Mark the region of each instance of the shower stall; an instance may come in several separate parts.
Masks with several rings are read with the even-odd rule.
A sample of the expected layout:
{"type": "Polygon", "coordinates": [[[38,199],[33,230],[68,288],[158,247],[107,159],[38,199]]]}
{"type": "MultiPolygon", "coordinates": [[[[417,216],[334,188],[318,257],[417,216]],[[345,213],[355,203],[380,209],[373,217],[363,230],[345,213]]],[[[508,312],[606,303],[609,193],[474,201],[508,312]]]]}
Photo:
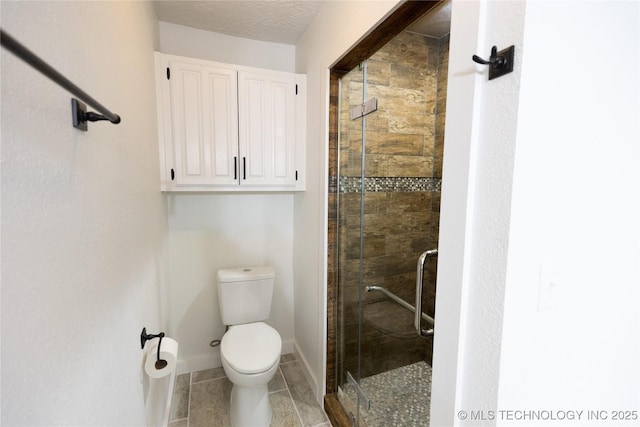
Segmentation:
{"type": "MultiPolygon", "coordinates": [[[[335,389],[340,404],[353,425],[373,427],[394,425],[425,426],[429,424],[429,405],[433,335],[438,330],[435,310],[437,250],[444,133],[448,53],[448,28],[435,36],[424,32],[416,23],[396,36],[366,60],[339,78],[337,87],[332,91],[337,109],[337,146],[330,152],[336,167],[330,177],[335,199],[335,227],[329,256],[335,264],[335,303],[329,315],[335,318],[335,330],[329,331],[334,343],[328,351],[335,351],[335,389]]],[[[429,13],[432,21],[440,7],[429,13]]]]}

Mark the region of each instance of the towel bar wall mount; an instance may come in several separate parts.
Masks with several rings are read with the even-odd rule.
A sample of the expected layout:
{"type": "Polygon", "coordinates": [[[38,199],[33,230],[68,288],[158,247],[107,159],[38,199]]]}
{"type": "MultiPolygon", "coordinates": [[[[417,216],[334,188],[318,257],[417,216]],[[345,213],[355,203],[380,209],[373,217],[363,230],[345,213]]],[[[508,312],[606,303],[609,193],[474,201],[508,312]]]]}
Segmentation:
{"type": "Polygon", "coordinates": [[[66,90],[85,102],[81,102],[77,99],[72,99],[72,120],[73,126],[81,130],[86,131],[88,121],[96,121],[107,120],[116,125],[121,122],[120,116],[112,112],[52,67],[19,42],[0,28],[0,44],[5,48],[66,90]],[[87,112],[85,103],[93,108],[103,114],[98,114],[91,112],[87,112]]]}

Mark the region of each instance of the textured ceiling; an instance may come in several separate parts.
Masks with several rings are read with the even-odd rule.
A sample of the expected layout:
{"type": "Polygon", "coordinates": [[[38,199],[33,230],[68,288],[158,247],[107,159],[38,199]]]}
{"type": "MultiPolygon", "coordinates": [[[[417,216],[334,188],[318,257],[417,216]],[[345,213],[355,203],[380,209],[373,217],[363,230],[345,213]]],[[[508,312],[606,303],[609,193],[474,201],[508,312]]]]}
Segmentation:
{"type": "MultiPolygon", "coordinates": [[[[156,0],[154,4],[159,20],[223,34],[250,39],[294,45],[304,32],[315,16],[323,0],[156,0]]],[[[448,33],[451,19],[451,1],[445,1],[412,26],[407,30],[438,38],[448,33]]]]}
{"type": "Polygon", "coordinates": [[[154,2],[157,15],[160,21],[172,23],[229,35],[245,38],[287,44],[295,44],[315,16],[322,1],[302,0],[201,0],[197,1],[187,0],[162,0],[154,2]]]}

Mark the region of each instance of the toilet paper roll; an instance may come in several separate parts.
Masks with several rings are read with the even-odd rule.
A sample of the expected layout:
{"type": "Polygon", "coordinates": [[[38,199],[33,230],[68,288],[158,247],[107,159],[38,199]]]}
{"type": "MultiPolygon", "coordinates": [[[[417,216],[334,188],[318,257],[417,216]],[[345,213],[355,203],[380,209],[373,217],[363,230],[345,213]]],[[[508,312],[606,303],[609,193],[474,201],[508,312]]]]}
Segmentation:
{"type": "Polygon", "coordinates": [[[154,339],[148,342],[145,347],[146,351],[146,357],[144,369],[147,375],[151,378],[161,378],[167,376],[176,369],[178,349],[178,344],[175,340],[165,337],[162,340],[160,350],[160,363],[158,363],[157,350],[159,339],[154,339]]]}

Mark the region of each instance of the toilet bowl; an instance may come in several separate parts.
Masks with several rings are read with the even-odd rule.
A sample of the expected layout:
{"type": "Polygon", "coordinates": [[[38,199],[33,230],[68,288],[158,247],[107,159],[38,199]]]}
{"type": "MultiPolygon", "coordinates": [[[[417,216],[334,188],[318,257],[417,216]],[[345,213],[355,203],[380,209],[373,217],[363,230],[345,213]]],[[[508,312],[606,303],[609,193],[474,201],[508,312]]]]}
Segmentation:
{"type": "Polygon", "coordinates": [[[234,384],[231,394],[230,411],[231,423],[233,427],[268,426],[271,420],[271,409],[268,398],[268,384],[278,370],[281,350],[281,338],[277,331],[262,321],[253,323],[233,326],[223,335],[220,349],[223,368],[228,378],[234,384]]]}
{"type": "Polygon", "coordinates": [[[228,378],[233,384],[230,403],[230,417],[232,427],[269,427],[272,414],[268,396],[268,384],[278,370],[282,345],[281,337],[275,329],[263,321],[269,317],[275,275],[271,267],[247,268],[223,270],[218,270],[218,290],[221,316],[224,324],[228,326],[227,332],[223,335],[220,345],[220,352],[223,369],[228,378]]]}

